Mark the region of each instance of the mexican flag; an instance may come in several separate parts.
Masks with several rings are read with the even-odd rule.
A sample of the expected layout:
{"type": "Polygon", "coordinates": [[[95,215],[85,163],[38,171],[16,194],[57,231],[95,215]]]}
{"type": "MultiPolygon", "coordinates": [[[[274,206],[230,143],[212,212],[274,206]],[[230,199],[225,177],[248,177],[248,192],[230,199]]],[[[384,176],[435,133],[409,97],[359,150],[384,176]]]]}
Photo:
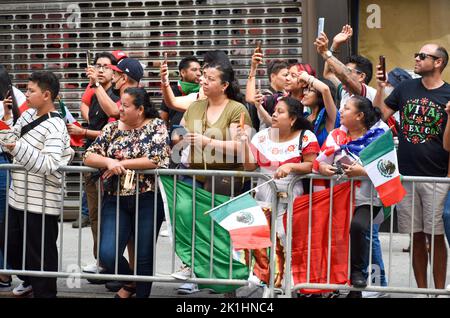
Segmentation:
{"type": "MultiPolygon", "coordinates": [[[[63,99],[59,99],[60,113],[64,121],[67,123],[73,124],[81,128],[81,124],[77,122],[69,110],[65,105],[65,103],[61,100],[63,99]]],[[[84,145],[83,136],[79,135],[70,135],[70,145],[74,147],[81,147],[84,145]]]]}
{"type": "MultiPolygon", "coordinates": [[[[172,233],[172,226],[175,225],[175,235],[173,239],[176,253],[183,263],[191,267],[197,278],[239,279],[246,280],[250,277],[248,267],[231,247],[231,241],[229,232],[213,221],[210,216],[203,214],[212,208],[212,194],[202,189],[196,188],[195,193],[190,185],[180,181],[176,182],[176,189],[174,189],[174,178],[170,176],[160,176],[159,183],[167,222],[169,232],[172,233]],[[193,211],[194,199],[195,197],[195,220],[193,211]],[[193,221],[195,225],[195,237],[193,237],[193,221]],[[193,239],[195,243],[194,254],[192,251],[193,239]],[[175,224],[170,224],[173,219],[175,213],[175,224]],[[230,274],[230,261],[231,263],[231,277],[230,274]],[[210,260],[213,259],[211,267],[210,260]]],[[[230,292],[238,288],[238,286],[224,285],[201,285],[201,288],[210,288],[220,293],[230,292]]],[[[214,205],[218,206],[231,198],[221,195],[214,195],[214,205]]]]}
{"type": "MultiPolygon", "coordinates": [[[[315,283],[326,284],[328,280],[327,273],[329,266],[330,270],[329,284],[348,284],[349,239],[350,223],[355,208],[355,199],[351,197],[351,191],[350,182],[334,185],[331,202],[330,188],[312,194],[312,205],[311,219],[309,215],[310,195],[303,195],[295,198],[293,205],[292,232],[292,278],[295,284],[308,283],[315,283]],[[308,253],[309,237],[310,239],[310,252],[308,258],[308,253]],[[330,218],[330,204],[332,204],[331,220],[330,218]],[[309,281],[308,278],[308,265],[309,267],[309,281]]],[[[302,289],[301,293],[320,293],[328,290],[310,289],[302,289]]],[[[287,226],[287,214],[283,219],[284,228],[287,226]]]]}
{"type": "Polygon", "coordinates": [[[360,152],[360,159],[368,175],[375,187],[383,204],[383,206],[388,207],[401,201],[406,193],[405,189],[402,187],[398,166],[397,157],[393,140],[392,131],[389,129],[382,135],[360,152]]]}
{"type": "Polygon", "coordinates": [[[234,249],[259,249],[271,246],[270,235],[270,229],[267,220],[263,211],[254,198],[247,194],[237,198],[218,207],[209,213],[212,219],[229,232],[233,245],[234,249]]]}

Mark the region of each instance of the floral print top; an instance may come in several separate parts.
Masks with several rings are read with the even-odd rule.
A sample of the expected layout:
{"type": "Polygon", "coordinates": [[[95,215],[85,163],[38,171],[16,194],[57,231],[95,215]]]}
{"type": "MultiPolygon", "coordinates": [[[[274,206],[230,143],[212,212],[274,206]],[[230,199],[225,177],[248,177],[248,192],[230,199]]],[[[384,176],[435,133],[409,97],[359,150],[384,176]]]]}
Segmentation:
{"type": "MultiPolygon", "coordinates": [[[[146,156],[159,168],[167,168],[169,165],[170,154],[169,137],[165,123],[159,118],[151,119],[145,126],[136,129],[128,130],[118,130],[119,121],[113,122],[108,124],[103,128],[101,133],[86,151],[84,155],[85,159],[90,154],[95,154],[119,160],[142,158],[146,156]]],[[[139,174],[139,193],[143,193],[149,191],[154,191],[155,187],[155,180],[154,175],[145,175],[139,174]]],[[[133,180],[133,188],[129,190],[124,189],[125,179],[126,175],[120,175],[120,196],[126,196],[135,194],[135,186],[136,174],[133,180]]],[[[113,194],[117,194],[115,190],[113,194]]]]}

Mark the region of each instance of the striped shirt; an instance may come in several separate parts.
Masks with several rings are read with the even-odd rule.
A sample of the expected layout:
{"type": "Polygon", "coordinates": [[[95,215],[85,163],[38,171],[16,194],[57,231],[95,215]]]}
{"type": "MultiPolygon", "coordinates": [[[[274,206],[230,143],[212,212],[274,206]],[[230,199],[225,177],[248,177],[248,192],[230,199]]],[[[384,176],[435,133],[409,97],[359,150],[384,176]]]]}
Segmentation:
{"type": "Polygon", "coordinates": [[[9,193],[9,204],[16,209],[29,211],[35,213],[43,213],[53,215],[58,215],[63,204],[62,183],[62,173],[58,171],[59,167],[66,165],[72,160],[74,151],[70,147],[70,138],[64,121],[57,117],[52,117],[44,121],[20,138],[20,133],[22,128],[38,118],[36,109],[29,109],[22,114],[13,129],[6,131],[0,131],[0,139],[8,143],[15,142],[15,148],[10,152],[14,158],[13,164],[22,165],[26,171],[12,171],[11,176],[12,180],[9,193]]]}

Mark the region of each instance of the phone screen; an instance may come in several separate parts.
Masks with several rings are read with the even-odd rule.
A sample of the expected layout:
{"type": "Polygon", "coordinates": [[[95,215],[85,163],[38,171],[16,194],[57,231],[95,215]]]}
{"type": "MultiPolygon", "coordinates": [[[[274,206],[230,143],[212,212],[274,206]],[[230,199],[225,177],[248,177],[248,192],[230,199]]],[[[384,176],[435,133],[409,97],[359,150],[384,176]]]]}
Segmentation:
{"type": "Polygon", "coordinates": [[[258,53],[262,53],[262,42],[261,40],[257,40],[256,43],[256,48],[255,52],[258,53]]]}
{"type": "Polygon", "coordinates": [[[91,58],[91,54],[90,50],[87,50],[86,53],[86,60],[87,66],[93,65],[92,64],[91,58]]]}
{"type": "Polygon", "coordinates": [[[323,31],[324,33],[324,25],[325,19],[324,17],[320,17],[318,20],[318,30],[317,37],[319,37],[320,36],[323,31]]]}

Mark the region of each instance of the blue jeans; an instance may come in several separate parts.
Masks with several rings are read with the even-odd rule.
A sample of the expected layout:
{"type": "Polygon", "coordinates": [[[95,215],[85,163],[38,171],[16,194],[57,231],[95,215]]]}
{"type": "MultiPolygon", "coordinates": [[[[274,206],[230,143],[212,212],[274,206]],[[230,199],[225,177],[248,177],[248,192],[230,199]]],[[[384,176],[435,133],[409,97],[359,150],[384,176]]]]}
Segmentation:
{"type": "MultiPolygon", "coordinates": [[[[157,241],[153,242],[154,234],[154,213],[157,213],[156,224],[156,239],[162,223],[163,217],[163,204],[160,196],[158,196],[158,202],[157,211],[154,211],[154,192],[149,191],[139,195],[138,220],[138,235],[135,234],[136,196],[120,196],[118,213],[119,215],[118,252],[118,274],[132,275],[132,272],[127,261],[123,255],[124,251],[129,240],[134,237],[137,241],[137,248],[136,252],[137,258],[137,275],[144,275],[149,276],[153,275],[153,252],[157,241]]],[[[105,194],[101,214],[100,255],[100,261],[110,274],[115,272],[116,248],[116,215],[117,201],[116,196],[105,194]]],[[[152,283],[150,282],[136,282],[136,297],[145,298],[150,296],[152,283]]]]}
{"type": "Polygon", "coordinates": [[[444,207],[443,215],[444,227],[446,237],[449,244],[450,246],[450,190],[448,193],[444,207]]]}
{"type": "MultiPolygon", "coordinates": [[[[379,230],[380,224],[373,224],[372,239],[372,284],[379,286],[387,286],[387,283],[385,273],[384,262],[383,262],[381,246],[379,239],[379,230]]],[[[367,268],[369,264],[368,259],[366,265],[364,267],[363,274],[368,278],[367,268]]],[[[370,231],[366,234],[365,239],[370,242],[370,231]]]]}
{"type": "Polygon", "coordinates": [[[85,190],[82,195],[82,216],[90,217],[89,216],[89,211],[87,201],[87,196],[85,190]]]}
{"type": "MultiPolygon", "coordinates": [[[[5,239],[5,229],[6,201],[6,197],[8,194],[7,192],[9,187],[7,187],[6,180],[7,174],[7,170],[0,170],[0,268],[3,268],[3,264],[4,260],[3,252],[5,239]]],[[[8,159],[5,154],[6,153],[0,152],[0,164],[5,164],[10,163],[8,159]]]]}

